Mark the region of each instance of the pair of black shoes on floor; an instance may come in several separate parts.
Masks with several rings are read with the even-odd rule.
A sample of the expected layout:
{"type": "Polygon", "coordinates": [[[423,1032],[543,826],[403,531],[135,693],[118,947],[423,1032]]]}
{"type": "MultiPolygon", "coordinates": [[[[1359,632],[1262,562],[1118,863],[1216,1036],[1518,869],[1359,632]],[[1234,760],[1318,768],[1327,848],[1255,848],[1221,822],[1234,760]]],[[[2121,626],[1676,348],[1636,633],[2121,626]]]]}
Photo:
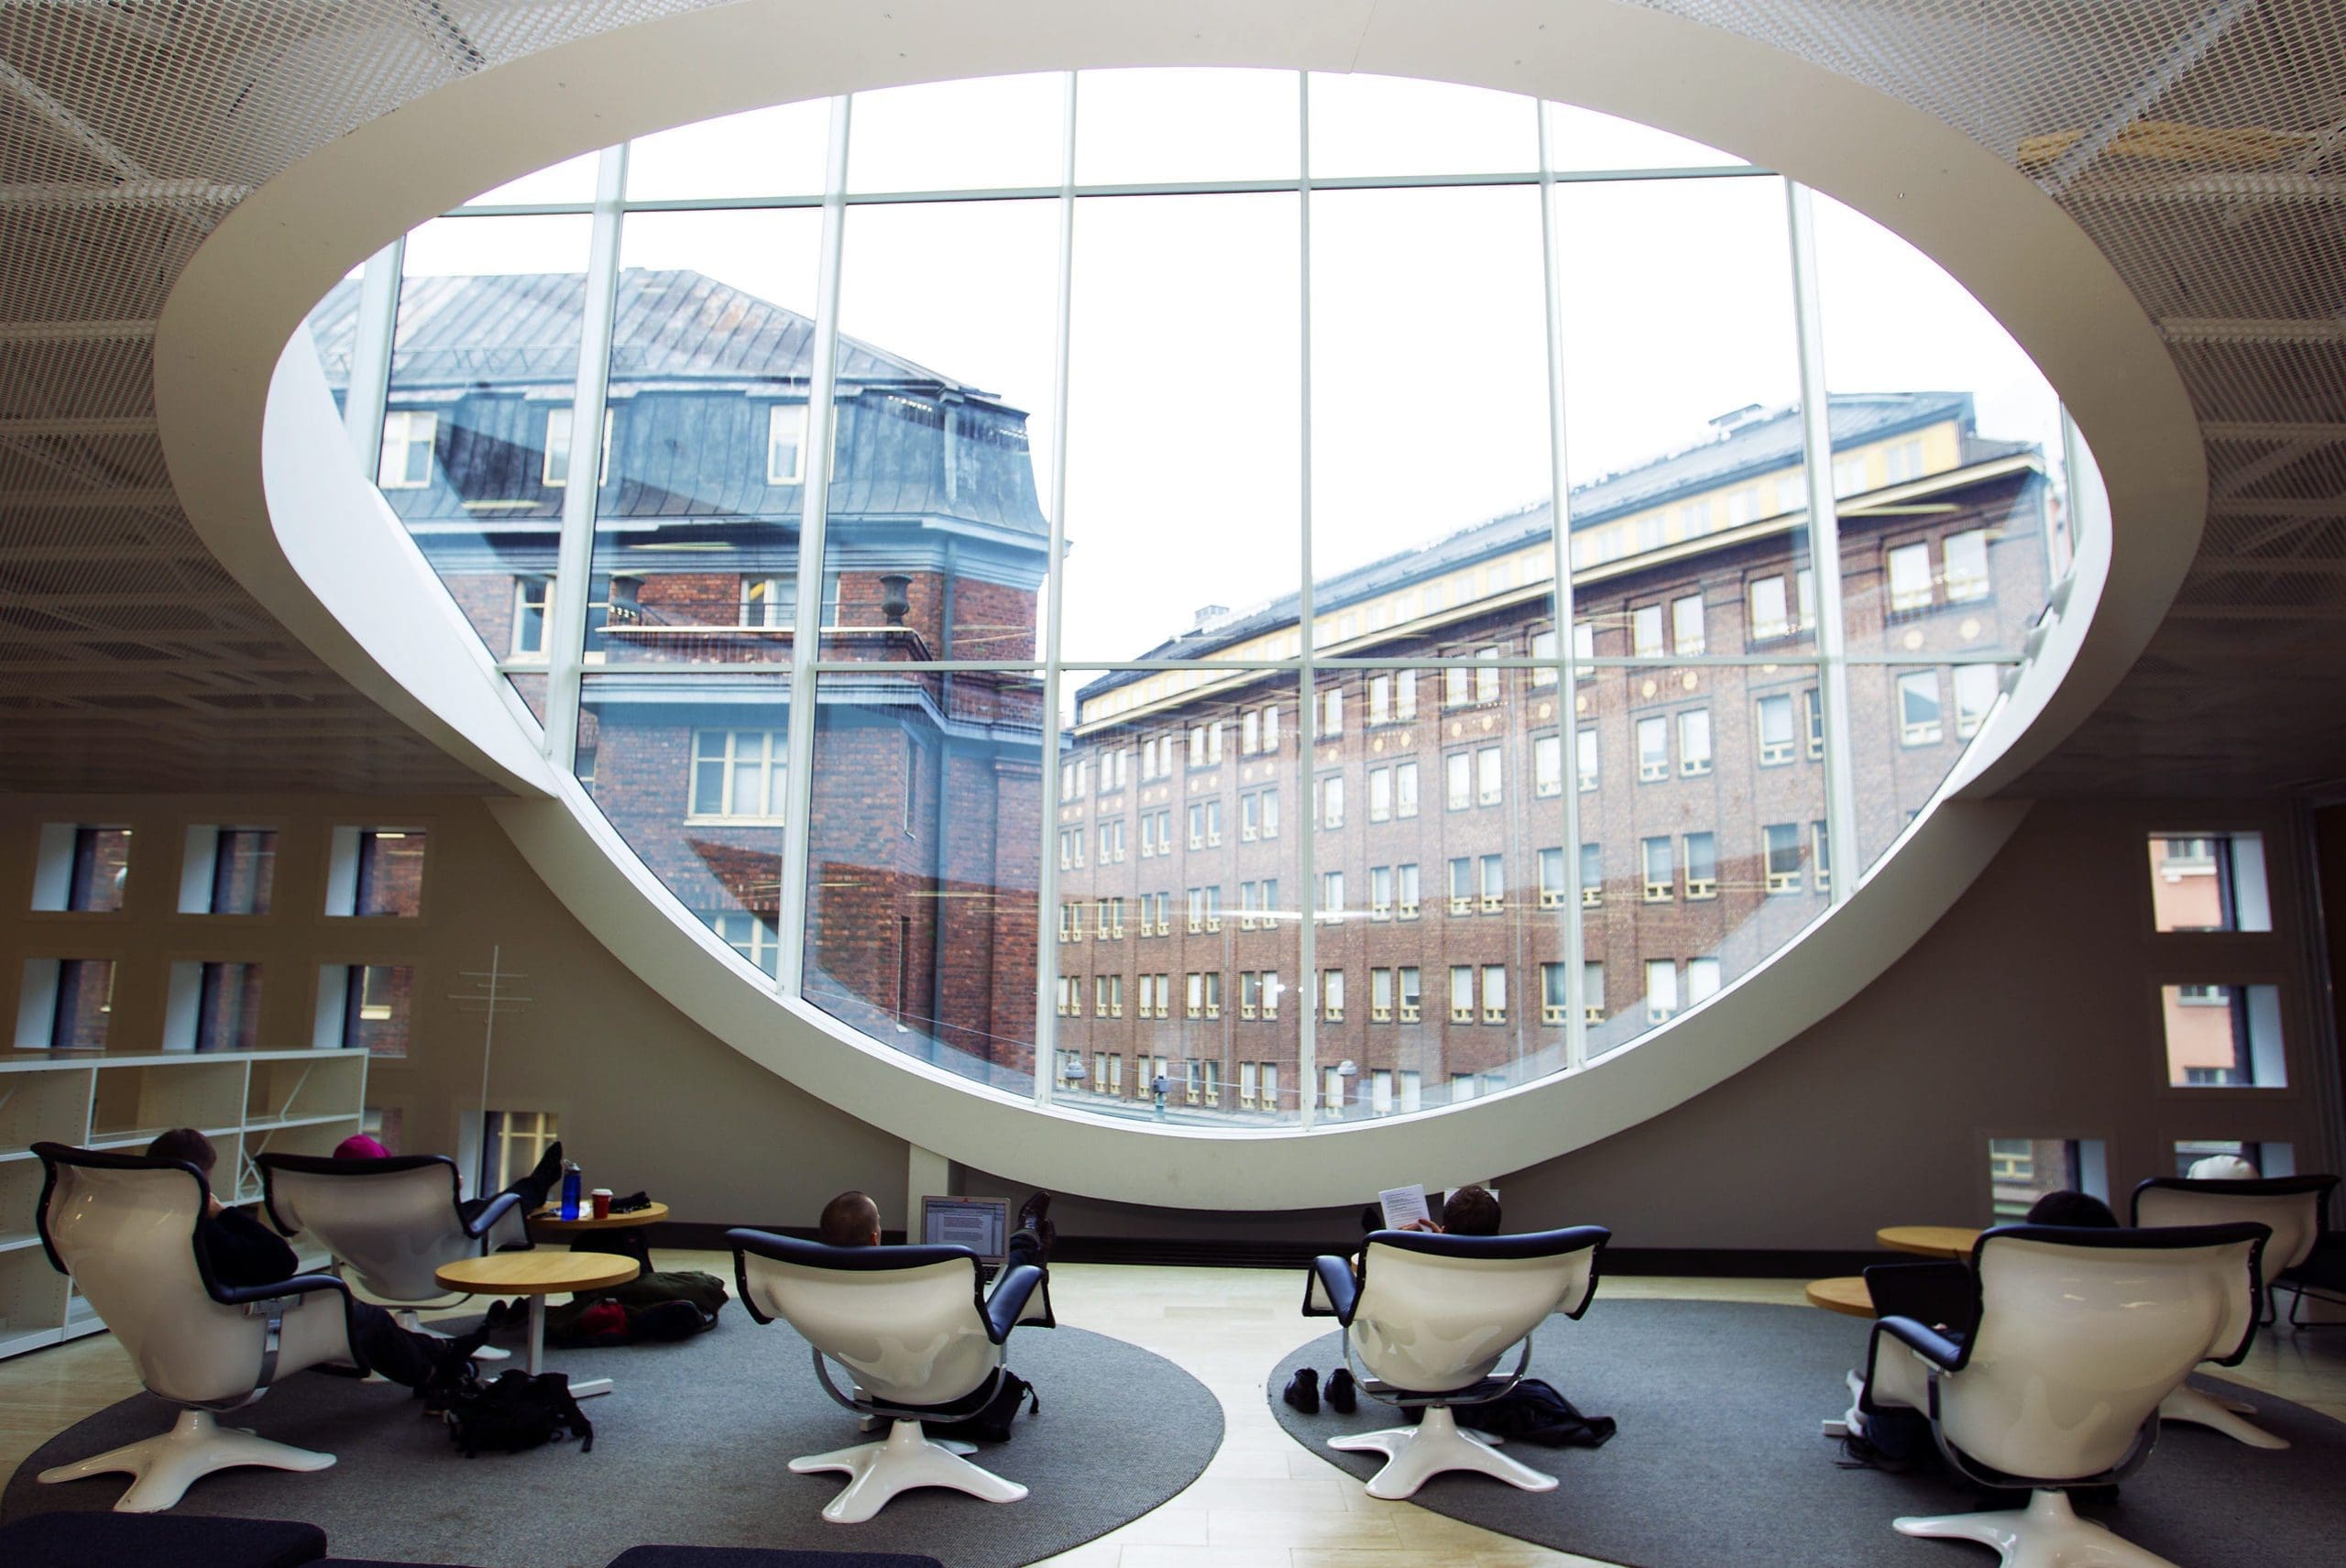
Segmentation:
{"type": "MultiPolygon", "coordinates": [[[[1322,1398],[1318,1373],[1312,1368],[1302,1368],[1296,1373],[1284,1391],[1282,1398],[1286,1403],[1304,1414],[1319,1414],[1322,1398]]],[[[1329,1374],[1324,1396],[1328,1406],[1338,1413],[1350,1414],[1356,1409],[1356,1385],[1349,1367],[1339,1366],[1329,1374]]]]}

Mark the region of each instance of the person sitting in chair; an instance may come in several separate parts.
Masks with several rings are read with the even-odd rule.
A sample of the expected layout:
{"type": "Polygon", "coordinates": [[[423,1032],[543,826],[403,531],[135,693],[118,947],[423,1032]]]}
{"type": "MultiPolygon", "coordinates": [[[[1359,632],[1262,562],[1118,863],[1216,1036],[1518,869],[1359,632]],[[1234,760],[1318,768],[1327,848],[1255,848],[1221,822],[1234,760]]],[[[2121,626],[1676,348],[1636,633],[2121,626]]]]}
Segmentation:
{"type": "MultiPolygon", "coordinates": [[[[519,1212],[525,1216],[545,1207],[551,1190],[561,1179],[564,1162],[562,1143],[556,1141],[550,1145],[532,1169],[493,1196],[459,1201],[459,1214],[469,1224],[499,1197],[509,1191],[520,1196],[519,1212]]],[[[368,1160],[390,1158],[390,1151],[376,1138],[361,1133],[344,1139],[334,1150],[333,1157],[339,1160],[368,1160]]]]}
{"type": "MultiPolygon", "coordinates": [[[[879,1246],[882,1243],[881,1216],[875,1201],[862,1191],[851,1190],[835,1196],[824,1208],[817,1223],[817,1239],[827,1245],[844,1247],[879,1246]]],[[[1040,1191],[1031,1194],[1020,1209],[1018,1227],[1006,1241],[1004,1272],[1028,1263],[1047,1272],[1047,1259],[1056,1227],[1047,1217],[1051,1195],[1040,1191]]]]}
{"type": "MultiPolygon", "coordinates": [[[[435,1379],[455,1380],[487,1337],[486,1327],[452,1340],[407,1331],[382,1307],[353,1301],[350,1321],[353,1344],[375,1370],[392,1381],[420,1391],[435,1379]]],[[[274,1284],[292,1277],[300,1271],[296,1255],[287,1242],[247,1209],[226,1206],[213,1193],[195,1233],[194,1245],[208,1276],[224,1286],[240,1287],[274,1284]]],[[[210,1181],[217,1154],[209,1138],[194,1128],[178,1128],[157,1136],[145,1150],[148,1158],[176,1161],[194,1167],[210,1181]]]]}

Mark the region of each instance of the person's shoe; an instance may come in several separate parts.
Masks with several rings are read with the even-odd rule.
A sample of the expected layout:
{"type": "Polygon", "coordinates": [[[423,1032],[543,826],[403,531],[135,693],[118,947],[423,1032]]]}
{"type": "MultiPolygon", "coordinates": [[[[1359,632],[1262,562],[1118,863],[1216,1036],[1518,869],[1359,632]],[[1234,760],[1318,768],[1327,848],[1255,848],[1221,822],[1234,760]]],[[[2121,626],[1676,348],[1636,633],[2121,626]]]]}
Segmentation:
{"type": "Polygon", "coordinates": [[[1356,1385],[1349,1366],[1340,1366],[1330,1373],[1325,1383],[1325,1398],[1330,1408],[1338,1413],[1350,1414],[1357,1409],[1356,1385]]]}
{"type": "Polygon", "coordinates": [[[1053,1196],[1047,1191],[1038,1190],[1032,1193],[1019,1208],[1016,1229],[1032,1232],[1036,1237],[1043,1257],[1047,1262],[1056,1239],[1056,1224],[1047,1218],[1053,1196]]]}
{"type": "Polygon", "coordinates": [[[478,1386],[471,1357],[484,1344],[488,1333],[484,1325],[455,1338],[428,1340],[426,1353],[433,1364],[430,1372],[414,1392],[424,1400],[424,1414],[439,1415],[464,1394],[478,1386]]]}
{"type": "Polygon", "coordinates": [[[1318,1414],[1321,1407],[1317,1371],[1310,1368],[1302,1368],[1296,1373],[1283,1392],[1282,1398],[1287,1404],[1304,1414],[1318,1414]]]}
{"type": "Polygon", "coordinates": [[[560,1183],[563,1172],[563,1144],[558,1140],[550,1145],[531,1172],[529,1179],[533,1182],[543,1182],[549,1190],[560,1183]]]}

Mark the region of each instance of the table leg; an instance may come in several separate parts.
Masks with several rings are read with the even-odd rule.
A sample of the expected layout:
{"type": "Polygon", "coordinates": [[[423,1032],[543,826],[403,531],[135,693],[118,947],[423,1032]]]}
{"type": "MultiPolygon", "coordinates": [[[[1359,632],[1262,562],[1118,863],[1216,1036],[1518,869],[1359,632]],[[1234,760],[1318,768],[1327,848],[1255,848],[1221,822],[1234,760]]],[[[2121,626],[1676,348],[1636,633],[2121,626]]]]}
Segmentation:
{"type": "MultiPolygon", "coordinates": [[[[528,1341],[526,1368],[532,1377],[543,1373],[543,1355],[547,1297],[540,1292],[530,1297],[528,1341]]],[[[613,1385],[610,1377],[571,1379],[568,1388],[574,1398],[582,1398],[610,1393],[613,1385]]]]}

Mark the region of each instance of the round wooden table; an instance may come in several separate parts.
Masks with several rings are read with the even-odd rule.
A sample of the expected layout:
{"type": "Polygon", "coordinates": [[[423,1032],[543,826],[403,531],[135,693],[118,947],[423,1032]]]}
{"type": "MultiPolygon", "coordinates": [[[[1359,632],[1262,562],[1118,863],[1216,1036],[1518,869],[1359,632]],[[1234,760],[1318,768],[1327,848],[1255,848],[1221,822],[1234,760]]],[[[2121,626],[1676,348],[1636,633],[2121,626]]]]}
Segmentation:
{"type": "Polygon", "coordinates": [[[1887,1248],[1934,1257],[1968,1258],[1982,1232],[1979,1228],[1935,1225],[1902,1225],[1880,1228],[1876,1234],[1877,1244],[1887,1248]]]}
{"type": "Polygon", "coordinates": [[[1805,1297],[1810,1304],[1830,1311],[1870,1320],[1877,1315],[1865,1278],[1861,1276],[1847,1276],[1814,1280],[1805,1287],[1805,1297]]]}
{"type": "MultiPolygon", "coordinates": [[[[435,1281],[444,1288],[477,1294],[523,1295],[529,1299],[527,1371],[536,1376],[542,1370],[547,1297],[615,1286],[636,1278],[642,1270],[635,1260],[610,1254],[586,1252],[524,1251],[499,1253],[452,1262],[435,1270],[435,1281]]],[[[571,1382],[570,1390],[576,1398],[608,1393],[613,1385],[608,1377],[571,1382]]]]}
{"type": "Polygon", "coordinates": [[[612,1213],[602,1219],[593,1218],[590,1209],[583,1205],[577,1219],[562,1220],[558,1206],[550,1206],[527,1216],[532,1233],[571,1239],[575,1250],[583,1243],[592,1242],[587,1250],[602,1250],[634,1258],[647,1274],[652,1268],[647,1245],[642,1235],[630,1233],[666,1219],[670,1212],[666,1204],[654,1201],[639,1210],[612,1213]],[[605,1242],[602,1233],[614,1233],[605,1242]]]}

